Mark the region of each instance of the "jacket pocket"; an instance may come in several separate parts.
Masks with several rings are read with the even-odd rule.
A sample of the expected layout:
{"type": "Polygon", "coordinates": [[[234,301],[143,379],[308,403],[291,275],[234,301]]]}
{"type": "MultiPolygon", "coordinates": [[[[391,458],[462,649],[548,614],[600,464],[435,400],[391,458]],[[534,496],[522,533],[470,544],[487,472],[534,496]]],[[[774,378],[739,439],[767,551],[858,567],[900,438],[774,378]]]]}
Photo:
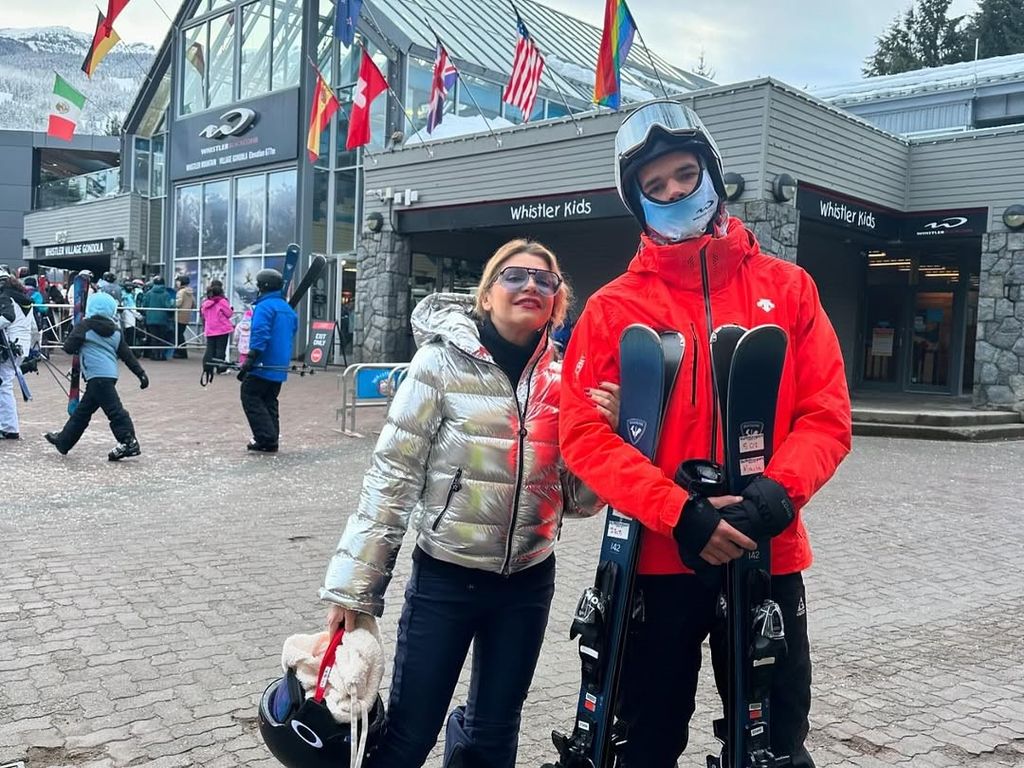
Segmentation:
{"type": "Polygon", "coordinates": [[[461,488],[461,477],[463,472],[462,468],[458,468],[454,475],[448,491],[445,503],[441,511],[436,517],[431,527],[432,532],[437,530],[443,518],[448,511],[454,496],[461,488]]]}

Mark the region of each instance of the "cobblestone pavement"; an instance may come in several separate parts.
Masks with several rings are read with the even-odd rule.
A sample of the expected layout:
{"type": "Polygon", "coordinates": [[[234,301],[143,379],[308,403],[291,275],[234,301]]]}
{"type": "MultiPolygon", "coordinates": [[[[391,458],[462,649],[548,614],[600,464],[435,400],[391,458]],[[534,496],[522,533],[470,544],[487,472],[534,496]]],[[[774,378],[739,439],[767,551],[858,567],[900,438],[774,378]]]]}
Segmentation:
{"type": "MultiPolygon", "coordinates": [[[[117,465],[104,459],[113,441],[101,415],[69,457],[60,457],[40,436],[63,423],[63,396],[45,372],[29,379],[37,399],[22,406],[24,441],[0,443],[0,762],[27,761],[27,766],[272,766],[253,721],[257,697],[277,672],[281,641],[292,632],[317,630],[324,615],[315,593],[347,513],[352,511],[380,412],[360,412],[361,439],[342,436],[333,417],[339,397],[335,372],[289,381],[282,397],[283,452],[275,456],[245,454],[246,432],[233,377],[223,376],[201,390],[197,361],[146,362],[154,385],[141,393],[130,375],[122,380],[122,395],[136,423],[144,455],[117,465]]],[[[819,767],[1024,766],[1024,584],[1020,527],[1024,443],[968,445],[862,438],[836,478],[806,511],[817,560],[807,577],[815,674],[811,742],[819,767]]],[[[524,714],[519,766],[537,766],[550,754],[548,732],[569,726],[578,682],[578,655],[566,632],[578,592],[592,578],[600,521],[568,523],[559,550],[558,588],[543,655],[524,714]]],[[[681,766],[703,766],[716,701],[705,680],[694,720],[692,745],[681,766]]],[[[409,560],[404,552],[381,628],[391,647],[409,560]]]]}

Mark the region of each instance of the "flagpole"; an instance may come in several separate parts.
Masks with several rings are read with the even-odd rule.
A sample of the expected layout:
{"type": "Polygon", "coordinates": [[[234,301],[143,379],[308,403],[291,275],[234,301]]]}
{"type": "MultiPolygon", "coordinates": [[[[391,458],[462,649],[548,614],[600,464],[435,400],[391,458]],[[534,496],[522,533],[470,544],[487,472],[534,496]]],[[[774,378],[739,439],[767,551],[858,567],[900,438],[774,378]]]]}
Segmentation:
{"type": "MultiPolygon", "coordinates": [[[[472,93],[471,89],[466,86],[466,90],[484,122],[490,135],[495,141],[498,148],[502,147],[502,140],[494,131],[489,121],[486,117],[472,93]]],[[[447,48],[436,31],[427,19],[424,19],[425,24],[435,36],[437,42],[447,50],[447,48]]],[[[455,64],[453,57],[449,54],[448,58],[459,77],[460,85],[462,85],[462,75],[461,71],[455,64]]]]}
{"type": "MultiPolygon", "coordinates": [[[[583,135],[584,131],[581,122],[575,116],[567,100],[566,96],[559,85],[557,78],[551,76],[551,80],[554,85],[556,90],[560,96],[568,114],[572,121],[578,135],[583,135]]],[[[513,0],[510,0],[510,4],[518,20],[522,18],[513,0]]],[[[529,116],[525,116],[524,123],[528,121],[529,116]]],[[[537,46],[539,52],[539,46],[537,46]]]]}
{"type": "MultiPolygon", "coordinates": [[[[644,49],[665,98],[670,98],[659,71],[655,64],[653,57],[632,14],[628,7],[625,0],[621,0],[622,3],[633,24],[637,37],[644,49]]],[[[620,63],[624,65],[625,61],[620,63]]]]}

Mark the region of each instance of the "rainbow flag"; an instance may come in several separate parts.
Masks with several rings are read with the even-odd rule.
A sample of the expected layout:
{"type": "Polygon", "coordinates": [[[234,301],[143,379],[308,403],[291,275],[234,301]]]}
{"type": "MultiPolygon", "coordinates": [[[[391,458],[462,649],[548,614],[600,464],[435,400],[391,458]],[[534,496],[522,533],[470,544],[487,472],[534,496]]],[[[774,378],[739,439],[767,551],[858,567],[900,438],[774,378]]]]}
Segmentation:
{"type": "Polygon", "coordinates": [[[618,109],[620,102],[620,67],[627,59],[637,28],[635,23],[624,0],[606,0],[604,26],[598,56],[593,99],[593,103],[618,109]]]}

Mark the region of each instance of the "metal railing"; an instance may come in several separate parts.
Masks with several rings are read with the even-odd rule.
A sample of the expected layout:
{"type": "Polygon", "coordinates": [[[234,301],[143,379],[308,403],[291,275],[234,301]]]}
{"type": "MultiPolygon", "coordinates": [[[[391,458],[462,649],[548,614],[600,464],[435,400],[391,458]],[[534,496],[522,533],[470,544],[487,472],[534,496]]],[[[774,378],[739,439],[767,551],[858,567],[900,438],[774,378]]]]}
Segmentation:
{"type": "Polygon", "coordinates": [[[339,383],[342,393],[342,403],[335,413],[336,422],[341,416],[344,435],[361,437],[355,430],[356,424],[356,410],[361,407],[374,406],[389,406],[408,369],[409,362],[385,362],[383,363],[369,363],[349,365],[339,377],[339,383]],[[365,376],[361,382],[358,374],[367,372],[377,372],[377,376],[368,380],[365,376]],[[366,387],[373,387],[375,391],[372,395],[365,394],[366,387]],[[361,397],[359,386],[362,382],[364,386],[364,393],[361,397]],[[345,428],[346,421],[349,426],[345,428]]]}
{"type": "Polygon", "coordinates": [[[37,186],[35,192],[35,209],[66,206],[120,194],[120,167],[114,167],[76,176],[44,182],[37,186]]]}

